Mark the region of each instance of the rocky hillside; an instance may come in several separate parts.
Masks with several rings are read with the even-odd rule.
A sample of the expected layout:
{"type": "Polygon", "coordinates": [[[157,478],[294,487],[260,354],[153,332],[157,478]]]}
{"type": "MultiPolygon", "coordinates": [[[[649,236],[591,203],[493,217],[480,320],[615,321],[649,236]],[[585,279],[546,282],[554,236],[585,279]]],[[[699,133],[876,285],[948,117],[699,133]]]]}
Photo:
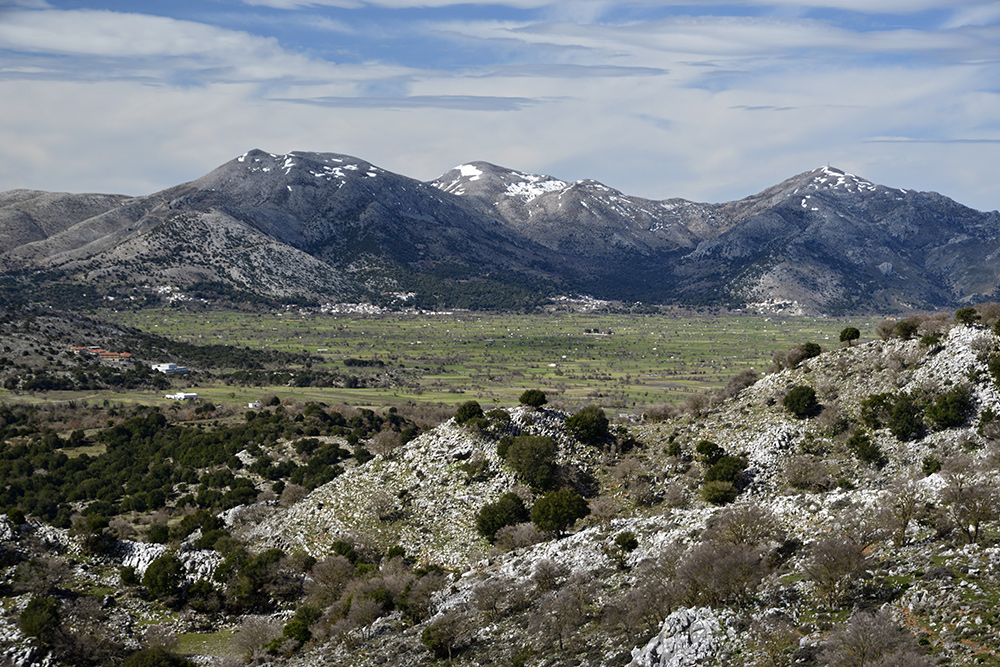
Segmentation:
{"type": "Polygon", "coordinates": [[[787,301],[813,312],[886,311],[942,307],[995,298],[1000,272],[989,259],[1000,249],[997,213],[976,212],[937,194],[885,188],[828,166],[801,174],[754,196],[723,204],[702,204],[675,198],[656,201],[630,196],[594,181],[566,182],[550,176],[528,174],[481,162],[460,165],[429,184],[398,175],[348,155],[301,152],[278,156],[255,149],[190,182],[144,197],[57,194],[22,191],[0,193],[0,233],[11,242],[0,253],[0,289],[10,301],[32,299],[67,305],[104,296],[135,297],[166,285],[197,290],[219,300],[393,301],[394,295],[413,292],[415,305],[507,309],[536,305],[551,295],[578,293],[630,302],[766,306],[787,301]]]}
{"type": "Polygon", "coordinates": [[[836,664],[858,631],[875,632],[884,644],[876,649],[902,664],[997,664],[1000,654],[994,631],[1000,585],[998,442],[997,336],[984,328],[961,326],[917,340],[892,339],[832,350],[769,376],[699,414],[631,429],[639,444],[625,455],[595,452],[566,437],[559,413],[519,408],[504,433],[551,433],[559,440],[561,461],[592,473],[600,486],[589,515],[571,536],[490,547],[475,530],[475,512],[495,500],[516,481],[496,454],[497,432],[476,434],[450,423],[418,439],[394,456],[352,470],[260,527],[263,544],[296,543],[320,557],[332,538],[373,540],[457,569],[450,588],[438,594],[434,615],[416,625],[391,612],[369,628],[329,639],[290,661],[297,665],[376,665],[392,654],[394,664],[427,664],[428,633],[451,637],[454,663],[631,665],[836,664]],[[731,496],[715,496],[707,441],[738,461],[731,496]],[[903,396],[914,400],[916,429],[904,433],[884,407],[903,396]],[[366,505],[380,492],[396,498],[407,498],[394,518],[380,521],[366,505]],[[799,418],[784,403],[794,387],[814,388],[818,403],[799,418]],[[481,456],[475,477],[462,464],[481,456]]]}
{"type": "MultiPolygon", "coordinates": [[[[1000,561],[1000,338],[990,327],[922,317],[879,327],[886,339],[821,351],[807,345],[775,358],[781,369],[759,378],[746,373],[725,390],[691,403],[690,410],[663,421],[613,425],[607,432],[593,409],[570,415],[540,405],[479,411],[464,405],[455,418],[403,444],[372,411],[361,411],[339,431],[304,439],[294,434],[337,418],[315,404],[296,414],[283,407],[248,414],[247,433],[223,467],[208,467],[179,488],[206,507],[211,495],[244,499],[214,512],[173,509],[172,500],[149,519],[123,511],[112,526],[119,538],[76,520],[69,531],[18,516],[0,520],[5,616],[0,622],[0,646],[14,665],[56,664],[71,649],[94,664],[113,664],[111,648],[88,652],[70,641],[86,630],[90,603],[103,624],[102,646],[151,651],[176,633],[205,647],[202,664],[347,665],[511,664],[652,667],[666,665],[846,665],[862,649],[874,665],[999,664],[1000,561]],[[311,490],[293,483],[271,484],[281,469],[322,472],[308,453],[331,455],[336,468],[311,490]],[[39,613],[37,599],[57,610],[70,628],[46,643],[29,620],[39,613]],[[168,519],[161,538],[153,539],[152,525],[168,519]],[[114,601],[95,602],[95,591],[114,593],[114,601]]],[[[182,443],[204,435],[207,424],[170,439],[174,460],[188,458],[182,443]]]]}

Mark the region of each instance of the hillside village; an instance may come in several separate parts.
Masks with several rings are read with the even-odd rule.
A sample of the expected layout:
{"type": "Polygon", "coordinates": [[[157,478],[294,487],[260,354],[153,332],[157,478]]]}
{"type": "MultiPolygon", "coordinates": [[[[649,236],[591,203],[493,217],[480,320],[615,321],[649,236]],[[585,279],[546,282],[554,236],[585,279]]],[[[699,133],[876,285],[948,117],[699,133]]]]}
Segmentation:
{"type": "MultiPolygon", "coordinates": [[[[820,351],[808,343],[777,356],[770,375],[740,374],[727,388],[689,403],[687,411],[660,411],[639,424],[609,424],[598,409],[569,414],[547,407],[543,392],[525,392],[521,404],[484,411],[471,400],[451,420],[422,432],[400,414],[265,405],[246,414],[246,425],[219,432],[220,453],[197,443],[212,431],[189,430],[145,410],[86,440],[107,442],[109,454],[128,441],[135,457],[147,450],[143,433],[173,435],[156,447],[175,461],[163,493],[134,477],[116,502],[74,499],[49,516],[12,507],[0,521],[4,615],[0,623],[0,646],[10,664],[181,664],[183,653],[201,664],[346,665],[757,665],[1000,665],[996,626],[1000,609],[1000,479],[1000,339],[992,329],[995,312],[986,306],[951,317],[921,317],[883,323],[879,340],[820,351]],[[194,475],[178,468],[189,441],[202,453],[194,475]],[[80,643],[88,633],[101,639],[88,649],[80,643]]],[[[28,444],[46,457],[44,441],[10,434],[27,420],[6,409],[7,442],[28,444]]],[[[46,458],[50,478],[68,462],[46,458]]],[[[7,468],[7,504],[15,468],[7,468]]]]}

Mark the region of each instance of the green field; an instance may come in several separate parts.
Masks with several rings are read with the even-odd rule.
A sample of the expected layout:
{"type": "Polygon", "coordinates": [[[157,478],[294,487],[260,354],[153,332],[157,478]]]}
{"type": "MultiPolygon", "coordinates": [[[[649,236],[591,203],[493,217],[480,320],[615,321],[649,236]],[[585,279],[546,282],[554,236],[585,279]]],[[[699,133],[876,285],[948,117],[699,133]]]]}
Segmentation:
{"type": "Polygon", "coordinates": [[[363,389],[323,388],[196,386],[199,396],[222,402],[243,402],[271,392],[284,399],[375,406],[411,401],[456,404],[473,397],[485,404],[511,405],[525,388],[541,388],[554,404],[572,408],[591,402],[613,410],[638,411],[649,406],[680,403],[690,394],[719,387],[743,369],[768,370],[772,353],[809,340],[828,348],[839,346],[839,331],[849,325],[861,328],[863,337],[870,337],[874,320],[736,315],[631,315],[570,313],[539,315],[510,315],[467,313],[433,315],[337,316],[293,313],[275,314],[199,313],[168,309],[104,314],[105,318],[139,329],[196,344],[219,343],[315,354],[324,360],[313,367],[348,372],[344,359],[381,360],[408,386],[363,389]]]}

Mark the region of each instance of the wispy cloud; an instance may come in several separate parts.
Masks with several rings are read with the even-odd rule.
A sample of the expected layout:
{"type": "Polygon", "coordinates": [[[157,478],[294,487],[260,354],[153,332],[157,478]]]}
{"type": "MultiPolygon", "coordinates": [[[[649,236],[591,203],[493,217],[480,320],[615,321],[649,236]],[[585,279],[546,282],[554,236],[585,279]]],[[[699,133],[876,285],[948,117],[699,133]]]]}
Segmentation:
{"type": "Polygon", "coordinates": [[[463,95],[419,95],[396,97],[324,97],[296,99],[292,98],[273,98],[278,101],[337,108],[392,109],[444,109],[474,111],[516,111],[532,105],[539,104],[542,100],[525,98],[463,95]]]}
{"type": "Polygon", "coordinates": [[[863,140],[869,143],[895,143],[938,144],[1000,144],[1000,138],[925,138],[903,137],[873,137],[863,140]]]}
{"type": "MultiPolygon", "coordinates": [[[[652,6],[692,8],[694,4],[689,0],[634,0],[623,2],[612,2],[608,0],[243,0],[244,4],[292,10],[305,8],[328,7],[355,9],[370,6],[398,9],[409,8],[444,7],[460,5],[483,5],[522,8],[561,8],[571,12],[574,6],[589,6],[588,13],[593,13],[594,8],[607,8],[611,6],[640,8],[652,6]]],[[[825,9],[869,13],[896,14],[907,14],[943,8],[940,0],[699,0],[698,7],[779,7],[825,9]]],[[[945,7],[959,10],[980,7],[992,3],[982,0],[951,0],[945,7]]]]}
{"type": "Polygon", "coordinates": [[[325,150],[350,153],[418,178],[432,179],[453,164],[479,159],[565,178],[595,178],[627,192],[657,198],[676,196],[715,201],[741,196],[828,161],[871,179],[907,187],[939,189],[980,207],[998,206],[991,170],[973,167],[992,163],[1000,129],[1000,43],[995,32],[1000,13],[995,2],[920,0],[726,0],[633,2],[522,0],[243,0],[241,12],[222,3],[202,3],[197,14],[172,14],[169,3],[157,1],[158,14],[90,9],[56,9],[43,2],[0,0],[0,174],[0,190],[16,186],[146,192],[191,179],[255,145],[272,151],[325,150]]]}

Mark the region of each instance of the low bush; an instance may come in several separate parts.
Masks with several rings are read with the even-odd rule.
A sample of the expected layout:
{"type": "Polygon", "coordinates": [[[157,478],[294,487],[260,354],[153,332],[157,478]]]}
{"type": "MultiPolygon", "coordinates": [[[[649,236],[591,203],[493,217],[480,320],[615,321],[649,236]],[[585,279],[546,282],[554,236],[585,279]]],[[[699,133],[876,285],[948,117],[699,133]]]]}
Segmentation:
{"type": "Polygon", "coordinates": [[[547,436],[535,436],[525,435],[515,438],[505,450],[505,462],[523,481],[536,491],[546,490],[551,487],[555,470],[555,463],[556,445],[554,440],[547,436]]]}
{"type": "Polygon", "coordinates": [[[973,411],[971,388],[965,386],[959,386],[939,395],[926,407],[924,415],[932,430],[939,431],[949,428],[959,426],[965,422],[971,415],[973,411]]]}
{"type": "Polygon", "coordinates": [[[502,528],[523,523],[529,519],[529,513],[520,497],[511,491],[501,497],[498,501],[484,505],[476,515],[476,527],[478,532],[490,542],[494,542],[496,534],[502,528]]]}
{"type": "Polygon", "coordinates": [[[482,418],[484,415],[482,408],[478,402],[473,399],[462,404],[457,410],[454,418],[456,424],[462,425],[474,419],[482,418]]]}
{"type": "Polygon", "coordinates": [[[588,515],[590,510],[586,500],[574,491],[567,489],[560,489],[546,494],[538,499],[534,504],[531,510],[531,521],[543,532],[554,532],[559,536],[578,520],[588,515]]]}
{"type": "Polygon", "coordinates": [[[578,440],[587,444],[595,444],[607,439],[609,432],[609,421],[603,410],[599,406],[590,405],[583,408],[567,419],[565,423],[566,429],[578,440]]]}
{"type": "Polygon", "coordinates": [[[875,443],[871,439],[867,434],[861,431],[856,431],[847,441],[847,446],[858,459],[867,464],[880,468],[884,466],[887,461],[880,447],[875,443]]]}
{"type": "Polygon", "coordinates": [[[526,405],[532,407],[541,407],[547,403],[547,399],[545,393],[537,389],[527,389],[519,396],[519,404],[526,405]]]}
{"type": "Polygon", "coordinates": [[[924,428],[923,417],[923,411],[917,400],[907,394],[900,394],[895,399],[889,411],[889,417],[886,425],[890,431],[897,439],[905,441],[915,439],[922,433],[924,428]]]}
{"type": "Polygon", "coordinates": [[[59,602],[51,597],[35,597],[30,600],[25,608],[18,617],[18,625],[24,634],[37,639],[44,644],[48,644],[52,636],[60,626],[59,602]]]}
{"type": "Polygon", "coordinates": [[[743,458],[731,456],[723,456],[705,472],[705,482],[711,482],[722,481],[735,484],[743,470],[747,467],[747,463],[743,458]]]}
{"type": "Polygon", "coordinates": [[[715,443],[708,440],[702,440],[696,446],[696,451],[703,463],[708,466],[711,466],[718,462],[726,453],[724,449],[715,443]]]}
{"type": "Polygon", "coordinates": [[[701,496],[703,500],[715,505],[724,505],[730,503],[737,497],[739,492],[731,482],[723,481],[711,481],[705,483],[701,488],[701,496]]]}
{"type": "Polygon", "coordinates": [[[786,394],[783,400],[783,406],[797,418],[802,419],[812,416],[818,413],[819,409],[819,403],[814,389],[806,385],[796,385],[786,394]]]}

